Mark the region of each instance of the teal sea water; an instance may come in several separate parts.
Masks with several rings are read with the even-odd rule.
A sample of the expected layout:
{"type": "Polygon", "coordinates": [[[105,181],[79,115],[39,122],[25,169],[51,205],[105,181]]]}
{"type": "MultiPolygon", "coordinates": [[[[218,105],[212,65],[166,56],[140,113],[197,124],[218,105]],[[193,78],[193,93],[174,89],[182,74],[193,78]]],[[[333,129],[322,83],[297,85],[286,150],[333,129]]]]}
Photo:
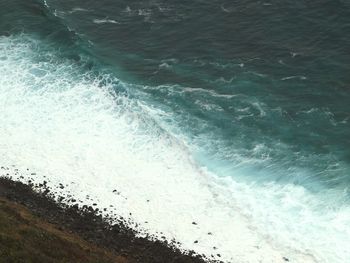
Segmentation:
{"type": "MultiPolygon", "coordinates": [[[[60,167],[71,167],[77,175],[85,166],[96,174],[128,174],[131,166],[140,171],[149,171],[130,178],[158,186],[162,192],[162,183],[147,176],[158,171],[165,178],[177,178],[186,182],[187,166],[172,168],[187,162],[208,174],[208,185],[214,183],[231,193],[217,198],[225,208],[240,212],[251,227],[278,250],[287,251],[290,258],[299,253],[308,258],[299,259],[295,256],[295,262],[350,262],[350,82],[350,2],[342,0],[302,1],[202,0],[169,2],[161,0],[139,1],[112,0],[90,1],[75,0],[67,1],[48,0],[44,1],[2,0],[0,4],[0,132],[1,155],[3,160],[24,169],[43,152],[42,160],[60,159],[53,168],[49,161],[41,167],[31,167],[55,177],[60,167]],[[165,170],[150,170],[159,166],[165,170]],[[96,166],[89,166],[96,159],[96,166]]],[[[255,258],[238,255],[229,246],[222,253],[229,262],[257,262],[255,258]]],[[[122,184],[124,179],[111,177],[106,184],[115,181],[122,184]]],[[[177,237],[186,244],[187,234],[177,237]]],[[[209,249],[205,246],[197,249],[205,254],[209,249]]],[[[148,195],[147,189],[137,188],[138,193],[144,191],[148,195]]],[[[209,226],[214,223],[207,214],[209,226]]]]}

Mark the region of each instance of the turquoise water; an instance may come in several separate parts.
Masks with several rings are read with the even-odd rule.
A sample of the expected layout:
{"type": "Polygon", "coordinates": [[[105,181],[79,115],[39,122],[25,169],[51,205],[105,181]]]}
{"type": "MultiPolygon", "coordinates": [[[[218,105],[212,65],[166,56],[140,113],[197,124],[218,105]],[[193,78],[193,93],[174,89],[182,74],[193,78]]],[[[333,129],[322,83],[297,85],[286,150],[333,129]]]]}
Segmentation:
{"type": "Polygon", "coordinates": [[[230,176],[237,166],[249,174],[252,168],[273,175],[262,180],[285,180],[311,186],[315,180],[329,187],[338,187],[347,190],[349,181],[349,169],[350,95],[348,91],[350,53],[346,51],[349,44],[350,22],[350,6],[343,1],[325,1],[318,3],[301,2],[297,4],[292,1],[287,3],[243,1],[198,1],[170,4],[161,1],[139,2],[108,1],[98,2],[75,1],[63,4],[57,1],[50,1],[50,10],[59,17],[64,25],[68,27],[84,41],[91,41],[93,46],[89,50],[99,59],[120,73],[119,77],[144,86],[141,91],[137,88],[134,92],[171,112],[173,116],[166,121],[172,129],[180,129],[195,146],[199,161],[221,174],[230,176]],[[289,170],[309,170],[310,175],[306,177],[289,170]],[[242,164],[242,159],[249,159],[248,165],[242,164]]]}
{"type": "MultiPolygon", "coordinates": [[[[275,239],[280,240],[267,225],[275,222],[277,231],[288,232],[282,222],[290,220],[293,244],[287,246],[297,250],[303,248],[321,262],[345,262],[349,255],[345,248],[350,230],[350,93],[349,89],[350,41],[350,4],[345,1],[319,1],[315,3],[308,1],[222,1],[178,1],[171,3],[167,1],[54,1],[5,1],[0,2],[0,60],[5,69],[11,64],[21,66],[25,63],[34,77],[23,80],[27,86],[37,91],[52,84],[55,89],[75,87],[78,77],[101,88],[107,87],[115,99],[115,106],[118,112],[131,111],[144,121],[136,127],[139,135],[144,129],[153,136],[172,138],[182,146],[195,165],[207,171],[219,180],[231,180],[251,188],[235,201],[250,208],[242,214],[249,214],[253,226],[275,239]],[[323,245],[333,246],[328,252],[319,252],[321,244],[311,243],[316,239],[323,239],[323,245]],[[299,227],[296,222],[312,223],[316,226],[299,227]],[[119,101],[128,98],[127,106],[119,101]],[[281,207],[286,202],[296,205],[281,207]],[[334,240],[326,240],[330,235],[334,235],[334,240]],[[285,200],[286,191],[291,199],[285,200]],[[9,54],[19,56],[12,59],[9,54]],[[305,240],[294,241],[305,236],[305,240]],[[61,75],[63,82],[57,82],[61,75]],[[246,194],[253,199],[248,200],[246,194]]],[[[11,130],[11,110],[3,119],[3,131],[11,130]]],[[[11,78],[4,69],[0,76],[4,91],[11,78]]],[[[3,92],[4,110],[11,93],[3,92]]],[[[95,95],[84,95],[79,99],[90,98],[95,95]]],[[[7,154],[17,156],[17,152],[7,154]]],[[[131,119],[128,125],[134,125],[131,119]]]]}

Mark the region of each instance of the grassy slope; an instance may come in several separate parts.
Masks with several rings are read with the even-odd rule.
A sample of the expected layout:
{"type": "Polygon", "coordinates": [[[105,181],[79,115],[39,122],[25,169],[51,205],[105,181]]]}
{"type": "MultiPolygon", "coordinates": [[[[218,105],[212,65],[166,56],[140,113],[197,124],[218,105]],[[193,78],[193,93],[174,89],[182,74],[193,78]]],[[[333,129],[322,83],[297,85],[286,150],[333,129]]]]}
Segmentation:
{"type": "Polygon", "coordinates": [[[90,244],[73,234],[62,231],[50,224],[34,216],[23,206],[0,198],[0,263],[23,262],[29,262],[38,263],[43,262],[47,263],[52,262],[94,262],[103,263],[107,262],[126,263],[127,259],[119,256],[117,257],[107,251],[100,249],[95,246],[90,244]]]}

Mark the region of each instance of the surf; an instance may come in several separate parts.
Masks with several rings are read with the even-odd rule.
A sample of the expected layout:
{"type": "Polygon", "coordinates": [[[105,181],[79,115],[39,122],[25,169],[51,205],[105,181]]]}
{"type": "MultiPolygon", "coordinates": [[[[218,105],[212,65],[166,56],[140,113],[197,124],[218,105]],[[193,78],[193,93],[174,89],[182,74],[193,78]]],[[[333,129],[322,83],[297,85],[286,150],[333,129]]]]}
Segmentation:
{"type": "Polygon", "coordinates": [[[283,255],[302,262],[318,259],[340,261],[348,256],[348,251],[333,250],[329,243],[329,250],[318,251],[331,234],[337,233],[337,239],[331,242],[339,242],[336,248],[344,247],[349,236],[347,230],[349,215],[346,208],[317,214],[317,207],[323,203],[300,186],[271,184],[256,185],[236,182],[231,178],[219,178],[195,163],[184,143],[164,131],[153,117],[142,110],[142,101],[115,92],[117,86],[126,84],[108,75],[96,75],[74,61],[61,58],[42,41],[23,35],[0,38],[0,66],[2,73],[0,80],[1,93],[0,97],[1,113],[1,153],[3,165],[14,166],[21,171],[15,179],[34,177],[35,181],[49,180],[49,185],[55,188],[60,195],[71,195],[87,204],[97,203],[99,208],[117,207],[116,211],[108,209],[108,213],[118,213],[114,216],[131,217],[140,227],[140,233],[145,231],[157,237],[165,235],[169,240],[176,238],[184,249],[193,249],[199,253],[220,255],[222,259],[252,262],[256,260],[280,262],[283,255]],[[35,176],[26,174],[27,168],[35,172],[35,176]],[[64,191],[59,188],[60,183],[66,185],[64,191]],[[287,240],[280,240],[285,232],[287,240]],[[122,194],[114,195],[115,188],[122,194]],[[310,237],[310,231],[316,235],[310,237]]]}
{"type": "MultiPolygon", "coordinates": [[[[201,121],[184,106],[176,112],[169,100],[181,102],[186,94],[187,104],[191,104],[191,99],[217,120],[217,116],[211,112],[234,99],[242,120],[248,115],[264,117],[272,113],[258,100],[247,96],[222,93],[213,90],[177,85],[137,85],[121,80],[116,71],[112,71],[95,57],[82,37],[66,27],[62,21],[53,17],[47,9],[43,9],[43,16],[34,24],[48,22],[49,26],[42,32],[26,29],[27,33],[13,32],[0,37],[0,147],[1,165],[11,167],[11,174],[15,179],[27,182],[32,179],[37,182],[48,181],[48,185],[59,195],[80,200],[82,204],[96,205],[104,214],[130,219],[129,223],[142,235],[150,234],[156,239],[176,240],[182,249],[192,249],[198,253],[229,262],[284,262],[284,256],[294,262],[345,262],[350,256],[346,247],[350,240],[350,215],[347,189],[343,187],[325,187],[317,182],[314,171],[292,166],[286,170],[269,162],[269,155],[265,159],[257,158],[267,151],[263,143],[254,146],[252,151],[243,151],[239,140],[234,144],[226,144],[223,135],[215,130],[206,122],[201,121]]],[[[281,150],[289,148],[281,145],[281,150]]],[[[291,152],[285,151],[283,156],[291,152]]]]}

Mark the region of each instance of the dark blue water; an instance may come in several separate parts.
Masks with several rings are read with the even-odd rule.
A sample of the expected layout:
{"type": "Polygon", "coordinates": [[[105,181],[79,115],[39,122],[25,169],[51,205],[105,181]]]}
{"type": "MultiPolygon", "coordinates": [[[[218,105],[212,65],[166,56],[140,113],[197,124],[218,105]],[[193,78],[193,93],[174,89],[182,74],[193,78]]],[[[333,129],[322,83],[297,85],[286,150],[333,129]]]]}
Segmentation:
{"type": "MultiPolygon", "coordinates": [[[[259,185],[274,184],[284,187],[290,185],[301,187],[317,198],[324,192],[335,198],[331,205],[322,200],[313,208],[322,214],[329,210],[348,211],[350,206],[350,86],[350,5],[348,1],[337,0],[307,1],[197,0],[191,1],[134,1],[116,0],[86,1],[79,0],[67,1],[48,0],[44,3],[37,1],[4,1],[0,2],[0,35],[8,37],[24,33],[46,42],[47,48],[57,50],[61,59],[66,59],[97,76],[102,72],[116,77],[126,85],[113,84],[116,92],[137,100],[155,112],[152,118],[163,131],[183,142],[198,166],[204,167],[217,176],[232,178],[240,182],[259,185]]],[[[342,223],[345,233],[349,233],[350,218],[348,214],[342,223]]]]}

